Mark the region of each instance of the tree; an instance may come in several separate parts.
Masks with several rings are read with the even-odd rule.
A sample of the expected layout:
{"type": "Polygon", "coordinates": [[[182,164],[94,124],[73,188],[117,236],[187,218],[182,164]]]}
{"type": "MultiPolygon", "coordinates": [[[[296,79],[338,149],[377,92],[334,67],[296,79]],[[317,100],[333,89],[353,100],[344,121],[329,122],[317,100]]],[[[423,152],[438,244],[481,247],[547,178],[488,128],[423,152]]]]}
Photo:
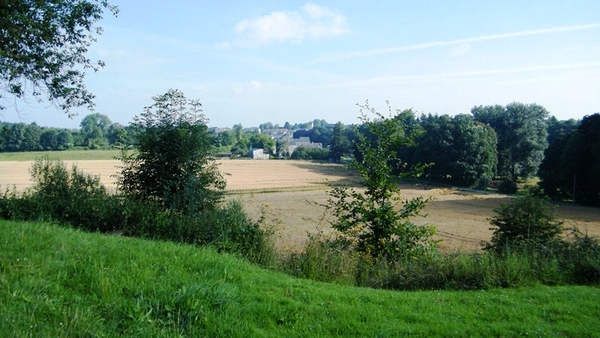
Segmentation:
{"type": "MultiPolygon", "coordinates": [[[[105,0],[4,0],[0,6],[0,79],[1,87],[0,98],[7,100],[7,95],[20,99],[26,97],[28,90],[38,101],[42,101],[41,95],[45,94],[47,100],[57,105],[70,116],[75,115],[69,110],[74,107],[86,106],[89,110],[93,108],[94,95],[88,91],[84,82],[85,72],[88,68],[96,71],[104,65],[102,61],[95,62],[87,58],[88,48],[102,31],[96,24],[107,9],[115,15],[119,12],[116,7],[111,5],[105,0]]],[[[0,110],[5,109],[5,105],[0,102],[0,110]]]]}
{"type": "Polygon", "coordinates": [[[600,112],[589,116],[584,117],[576,130],[559,138],[545,151],[545,156],[539,170],[540,186],[546,194],[553,198],[562,199],[570,198],[585,204],[600,206],[600,149],[600,112]]]}
{"type": "Polygon", "coordinates": [[[72,133],[66,130],[60,130],[56,136],[56,141],[57,149],[60,150],[66,150],[73,147],[73,138],[72,133]]]}
{"type": "Polygon", "coordinates": [[[485,245],[484,250],[493,251],[498,253],[502,253],[511,248],[523,247],[535,251],[544,246],[557,239],[562,232],[562,228],[563,222],[557,219],[556,214],[556,208],[554,208],[545,200],[535,196],[530,192],[526,192],[524,195],[520,196],[513,202],[509,204],[503,204],[498,208],[493,210],[497,215],[491,218],[490,224],[495,226],[491,241],[485,245]]]}
{"type": "Polygon", "coordinates": [[[421,117],[421,125],[426,132],[419,137],[414,161],[424,163],[431,163],[435,164],[429,169],[429,175],[432,180],[458,185],[469,186],[480,183],[482,187],[494,177],[497,162],[496,135],[492,128],[475,121],[470,115],[459,115],[452,117],[445,115],[439,116],[429,115],[421,117]]]}
{"type": "Polygon", "coordinates": [[[81,131],[83,135],[86,146],[90,147],[105,146],[109,143],[108,138],[108,132],[109,128],[112,124],[111,120],[106,115],[98,113],[94,113],[88,115],[84,117],[80,123],[81,131]]]}
{"type": "Polygon", "coordinates": [[[252,134],[249,139],[250,145],[251,148],[262,149],[271,154],[273,154],[275,149],[275,140],[266,134],[252,134]]]}
{"type": "Polygon", "coordinates": [[[351,146],[346,133],[345,134],[343,123],[339,122],[335,124],[332,132],[330,150],[330,156],[331,160],[337,163],[341,162],[341,158],[350,152],[351,146]]]}
{"type": "Polygon", "coordinates": [[[56,150],[58,147],[57,139],[58,133],[57,129],[51,128],[43,131],[40,137],[40,144],[43,150],[56,150]]]}
{"type": "Polygon", "coordinates": [[[545,108],[536,104],[527,105],[514,102],[505,107],[499,106],[479,106],[472,108],[471,112],[475,120],[488,125],[494,129],[497,135],[498,142],[497,146],[498,156],[498,174],[515,182],[519,177],[524,178],[535,175],[543,158],[544,151],[548,146],[546,118],[550,115],[545,108]]]}
{"type": "Polygon", "coordinates": [[[335,218],[331,224],[333,228],[341,232],[343,238],[350,241],[358,251],[374,257],[379,257],[394,261],[399,259],[425,256],[436,250],[436,242],[430,240],[435,231],[430,227],[414,224],[409,218],[419,215],[427,200],[421,197],[414,198],[400,203],[400,193],[397,183],[398,177],[393,174],[394,166],[402,161],[396,157],[396,150],[404,144],[412,143],[413,139],[406,134],[401,124],[392,117],[386,117],[369,107],[368,102],[364,105],[360,105],[360,118],[363,123],[363,130],[376,137],[372,139],[360,132],[357,137],[357,149],[361,156],[352,160],[351,167],[358,171],[363,179],[364,192],[345,187],[334,187],[329,193],[328,207],[332,210],[335,218]],[[378,117],[376,121],[369,120],[366,111],[378,117]],[[401,203],[399,211],[395,208],[401,203]]]}
{"type": "Polygon", "coordinates": [[[153,97],[154,103],[145,108],[141,116],[135,118],[133,123],[140,132],[135,135],[136,154],[122,156],[123,166],[118,182],[119,190],[134,199],[155,201],[167,209],[190,214],[207,210],[215,210],[222,198],[225,182],[212,158],[213,140],[206,124],[207,120],[202,113],[200,101],[187,99],[181,91],[170,89],[167,93],[153,97]]]}

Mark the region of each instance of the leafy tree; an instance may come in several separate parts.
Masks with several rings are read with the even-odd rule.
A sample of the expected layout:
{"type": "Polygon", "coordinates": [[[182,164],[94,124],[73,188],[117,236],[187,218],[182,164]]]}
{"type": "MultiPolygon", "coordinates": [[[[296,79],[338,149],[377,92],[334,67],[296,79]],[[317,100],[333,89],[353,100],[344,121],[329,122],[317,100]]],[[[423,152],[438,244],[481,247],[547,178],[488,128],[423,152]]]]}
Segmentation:
{"type": "Polygon", "coordinates": [[[503,107],[498,105],[494,106],[479,106],[472,108],[471,112],[475,120],[488,125],[494,129],[497,135],[498,143],[498,174],[514,181],[520,177],[525,178],[535,174],[543,158],[544,151],[548,146],[546,120],[549,114],[545,108],[536,104],[527,105],[515,102],[503,107]]]}
{"type": "Polygon", "coordinates": [[[25,130],[25,124],[21,123],[16,124],[6,124],[2,127],[3,149],[4,151],[13,152],[20,151],[22,148],[22,143],[24,138],[25,130]]]}
{"type": "MultiPolygon", "coordinates": [[[[118,9],[104,0],[4,0],[0,6],[0,81],[2,90],[0,98],[7,100],[7,94],[18,100],[25,97],[29,87],[33,96],[41,102],[44,92],[47,100],[56,104],[70,116],[75,115],[69,110],[74,107],[86,106],[92,110],[94,95],[87,90],[84,82],[85,70],[90,69],[97,70],[104,65],[102,61],[94,62],[86,57],[89,46],[96,40],[95,35],[101,34],[101,28],[96,25],[106,9],[116,15],[118,9]]],[[[7,108],[4,104],[0,104],[0,110],[7,108]]]]}
{"type": "Polygon", "coordinates": [[[236,136],[234,131],[229,129],[227,130],[221,131],[216,137],[215,142],[217,146],[222,147],[229,147],[235,145],[237,142],[236,136]]]}
{"type": "Polygon", "coordinates": [[[56,150],[58,147],[57,138],[58,132],[55,128],[51,128],[43,131],[40,137],[40,144],[43,150],[56,150]]]}
{"type": "Polygon", "coordinates": [[[493,211],[498,214],[490,219],[490,224],[495,226],[491,241],[485,245],[484,250],[493,251],[498,253],[502,253],[511,248],[525,247],[531,250],[537,250],[557,239],[562,232],[562,228],[563,222],[557,219],[556,214],[556,208],[554,208],[545,200],[535,196],[532,192],[528,192],[523,195],[516,198],[515,201],[509,204],[503,204],[498,208],[493,211]]]}
{"type": "Polygon", "coordinates": [[[352,161],[351,166],[359,172],[363,179],[364,192],[345,187],[334,187],[329,193],[330,197],[328,205],[336,219],[330,225],[342,233],[343,238],[353,243],[358,251],[372,256],[395,260],[412,257],[424,257],[436,249],[436,243],[430,239],[434,232],[431,227],[414,224],[409,218],[419,215],[427,200],[419,197],[400,203],[400,193],[393,170],[400,160],[396,156],[396,149],[413,141],[412,137],[407,137],[402,125],[392,117],[386,117],[369,107],[368,102],[360,107],[360,118],[363,123],[363,129],[376,137],[372,139],[359,132],[356,145],[361,157],[352,161]],[[376,121],[369,120],[366,111],[378,117],[376,121]],[[397,204],[402,204],[397,212],[397,204]]]}
{"type": "Polygon", "coordinates": [[[112,123],[110,119],[106,115],[98,113],[94,113],[88,115],[84,117],[80,123],[81,131],[83,135],[85,144],[89,147],[106,146],[108,143],[108,131],[112,123]]]}
{"type": "Polygon", "coordinates": [[[275,140],[266,134],[252,134],[250,137],[249,141],[250,145],[251,148],[262,149],[271,154],[273,154],[275,149],[275,140]]]}
{"type": "Polygon", "coordinates": [[[563,137],[567,136],[577,129],[580,123],[580,121],[573,119],[559,121],[556,117],[552,116],[547,120],[548,144],[550,146],[556,141],[563,137]]]}
{"type": "Polygon", "coordinates": [[[241,142],[242,141],[243,133],[243,127],[241,123],[234,125],[232,129],[234,131],[237,142],[241,142]]]}
{"type": "Polygon", "coordinates": [[[329,155],[332,160],[333,161],[338,163],[341,162],[341,158],[350,152],[351,146],[350,142],[346,133],[345,134],[343,123],[339,122],[335,124],[332,132],[330,149],[330,153],[329,155]]]}
{"type": "Polygon", "coordinates": [[[544,159],[539,169],[540,185],[546,194],[553,198],[570,198],[585,204],[600,206],[600,149],[600,112],[593,115],[584,117],[576,131],[562,137],[556,141],[546,150],[544,159]]]}
{"type": "Polygon", "coordinates": [[[69,131],[65,130],[60,130],[56,136],[56,141],[57,149],[60,150],[66,150],[73,147],[73,137],[71,133],[69,131]]]}
{"type": "Polygon", "coordinates": [[[42,133],[42,129],[34,123],[25,126],[24,128],[23,139],[21,145],[21,151],[35,151],[41,149],[40,142],[40,137],[42,133]]]}
{"type": "Polygon", "coordinates": [[[124,126],[118,123],[112,123],[107,129],[106,133],[106,137],[109,145],[114,145],[121,146],[129,144],[128,139],[128,133],[124,126]]]}
{"type": "Polygon", "coordinates": [[[459,115],[452,117],[447,115],[437,116],[430,115],[421,117],[421,125],[426,132],[419,138],[414,162],[435,163],[429,170],[430,179],[457,185],[471,186],[480,182],[482,187],[493,178],[495,173],[497,157],[496,148],[496,136],[494,131],[489,127],[477,122],[470,115],[459,115]]]}
{"type": "Polygon", "coordinates": [[[202,113],[200,101],[187,99],[181,91],[170,89],[167,93],[153,97],[154,103],[145,108],[141,116],[135,118],[133,123],[140,132],[135,135],[136,154],[122,156],[123,166],[118,182],[119,189],[134,199],[156,201],[168,209],[189,213],[201,212],[207,210],[214,210],[221,201],[225,182],[212,158],[212,150],[213,140],[206,124],[207,120],[202,113]]]}
{"type": "Polygon", "coordinates": [[[291,155],[291,159],[302,159],[325,160],[329,160],[329,150],[325,148],[311,148],[303,146],[298,146],[291,155]]]}

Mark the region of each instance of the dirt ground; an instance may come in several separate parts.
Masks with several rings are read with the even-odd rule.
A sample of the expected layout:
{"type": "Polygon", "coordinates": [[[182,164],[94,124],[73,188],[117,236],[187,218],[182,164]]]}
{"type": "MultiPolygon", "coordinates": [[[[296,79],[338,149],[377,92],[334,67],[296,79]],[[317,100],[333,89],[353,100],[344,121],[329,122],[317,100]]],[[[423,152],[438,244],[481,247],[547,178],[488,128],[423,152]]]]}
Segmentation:
{"type": "MultiPolygon", "coordinates": [[[[220,167],[227,181],[228,198],[241,198],[250,217],[259,218],[264,210],[267,225],[276,232],[278,246],[285,250],[298,250],[309,234],[321,231],[326,234],[333,232],[327,225],[328,214],[322,205],[329,199],[326,191],[330,184],[356,184],[358,178],[349,173],[344,167],[338,165],[298,161],[222,160],[220,167]]],[[[504,195],[479,193],[454,189],[427,187],[416,185],[403,185],[401,189],[403,200],[418,196],[432,196],[433,200],[428,203],[424,211],[427,217],[414,219],[416,223],[434,225],[437,229],[436,238],[443,240],[440,244],[443,251],[476,251],[480,249],[480,242],[490,240],[491,232],[488,219],[494,215],[493,209],[511,200],[504,195]]],[[[600,209],[560,203],[559,208],[559,217],[564,220],[566,227],[575,227],[594,236],[600,236],[600,209]]],[[[21,191],[31,185],[29,174],[30,162],[7,162],[0,162],[0,185],[3,190],[14,185],[21,191]]],[[[79,161],[75,164],[82,171],[99,175],[104,185],[114,188],[117,161],[79,161]]],[[[74,162],[66,161],[69,169],[74,162]]]]}

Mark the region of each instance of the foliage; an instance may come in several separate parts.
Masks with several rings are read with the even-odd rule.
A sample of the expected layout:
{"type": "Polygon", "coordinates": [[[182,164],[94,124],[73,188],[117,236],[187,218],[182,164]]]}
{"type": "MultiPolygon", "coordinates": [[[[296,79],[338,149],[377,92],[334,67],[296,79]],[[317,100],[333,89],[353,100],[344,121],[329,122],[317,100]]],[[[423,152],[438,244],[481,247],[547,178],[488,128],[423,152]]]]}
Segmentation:
{"type": "Polygon", "coordinates": [[[325,160],[329,160],[329,150],[325,148],[311,148],[302,146],[298,146],[292,154],[290,158],[295,159],[302,159],[325,160]]]}
{"type": "Polygon", "coordinates": [[[553,143],[560,139],[565,137],[575,131],[579,126],[581,121],[573,119],[559,121],[555,116],[550,116],[547,121],[548,141],[549,148],[553,143]]]}
{"type": "MultiPolygon", "coordinates": [[[[102,30],[96,24],[101,18],[105,9],[117,15],[117,8],[104,0],[57,0],[45,1],[23,0],[6,0],[0,7],[0,80],[2,90],[1,99],[8,100],[6,94],[13,96],[17,99],[24,98],[29,90],[37,100],[42,101],[41,95],[46,94],[47,100],[56,104],[70,116],[74,115],[70,109],[75,107],[86,106],[92,110],[94,95],[87,90],[84,82],[85,70],[90,69],[96,71],[104,65],[102,61],[94,62],[86,57],[90,45],[96,40],[95,35],[101,34],[102,30]]],[[[0,110],[6,108],[5,104],[0,104],[0,110]]]]}
{"type": "Polygon", "coordinates": [[[335,219],[331,224],[333,228],[341,232],[342,236],[353,244],[358,251],[373,257],[383,257],[391,261],[407,257],[426,257],[435,251],[436,246],[431,237],[435,231],[430,227],[414,224],[409,218],[419,215],[427,200],[421,197],[402,202],[399,212],[395,209],[400,202],[399,189],[393,171],[400,163],[400,159],[396,158],[396,149],[413,141],[394,117],[386,117],[372,109],[367,103],[360,106],[362,126],[374,137],[369,138],[363,134],[359,134],[356,146],[361,158],[352,160],[351,167],[358,171],[363,179],[364,192],[345,187],[335,187],[329,191],[330,198],[327,207],[332,210],[335,219]],[[377,117],[377,121],[370,121],[365,112],[370,112],[377,117]]]}
{"type": "Polygon", "coordinates": [[[477,106],[472,108],[471,112],[476,121],[486,124],[493,128],[497,135],[498,171],[499,175],[515,181],[520,177],[525,178],[535,175],[543,158],[544,151],[548,145],[546,120],[549,114],[545,108],[536,104],[524,104],[515,102],[503,107],[498,105],[492,106],[477,106]]]}
{"type": "Polygon", "coordinates": [[[351,144],[346,133],[344,125],[340,122],[335,124],[335,125],[332,131],[331,142],[329,154],[330,159],[334,162],[340,163],[343,156],[345,156],[350,153],[351,148],[351,144]]]}
{"type": "Polygon", "coordinates": [[[538,251],[558,240],[559,236],[562,232],[563,228],[562,226],[563,222],[556,217],[556,208],[553,208],[546,200],[535,196],[527,190],[523,195],[519,196],[511,204],[503,204],[498,208],[493,211],[498,215],[491,218],[490,222],[495,228],[490,242],[485,244],[484,249],[498,253],[503,253],[512,248],[525,247],[527,250],[538,251]]]}
{"type": "Polygon", "coordinates": [[[275,150],[275,140],[268,135],[264,134],[252,134],[249,139],[249,141],[251,148],[260,149],[264,149],[266,153],[273,154],[275,150]]]}
{"type": "Polygon", "coordinates": [[[255,262],[265,262],[273,257],[273,251],[269,231],[261,227],[262,219],[255,221],[248,217],[239,202],[234,200],[225,205],[206,210],[201,213],[186,214],[170,209],[166,209],[156,201],[128,199],[124,196],[110,194],[99,182],[99,177],[83,174],[74,165],[70,172],[60,160],[39,159],[35,162],[31,170],[33,185],[31,189],[23,193],[7,189],[0,198],[0,217],[5,219],[20,220],[44,220],[53,221],[83,230],[107,233],[119,233],[123,235],[197,245],[210,245],[220,250],[240,254],[255,262]]]}
{"type": "Polygon", "coordinates": [[[511,195],[516,194],[518,190],[518,186],[517,183],[510,179],[503,179],[503,181],[502,179],[498,185],[497,190],[497,191],[502,194],[507,194],[511,195]]]}
{"type": "Polygon", "coordinates": [[[576,130],[558,139],[546,150],[544,159],[540,167],[539,174],[541,180],[539,184],[547,195],[553,198],[564,199],[572,199],[588,205],[600,206],[600,149],[600,112],[589,116],[584,117],[576,130]]]}
{"type": "Polygon", "coordinates": [[[98,113],[94,113],[88,115],[84,117],[80,123],[81,131],[84,138],[85,145],[93,149],[100,146],[106,146],[108,143],[108,131],[112,123],[110,119],[106,115],[98,113]]]}
{"type": "Polygon", "coordinates": [[[434,181],[463,186],[473,186],[481,181],[490,182],[495,175],[497,163],[497,142],[495,132],[490,127],[475,121],[472,117],[465,115],[459,115],[452,117],[447,115],[437,116],[431,115],[420,117],[420,123],[425,131],[418,139],[413,162],[430,163],[434,164],[428,171],[429,178],[434,181]]]}
{"type": "Polygon", "coordinates": [[[110,124],[110,120],[105,115],[97,114],[90,114],[84,118],[82,122],[88,120],[88,116],[100,115],[108,124],[101,127],[93,124],[84,126],[80,129],[72,129],[41,127],[34,123],[29,124],[19,123],[0,123],[0,152],[20,152],[46,150],[67,150],[77,147],[83,147],[89,149],[95,149],[113,147],[120,147],[130,145],[133,132],[132,128],[128,127],[124,127],[117,123],[110,124]]]}
{"type": "Polygon", "coordinates": [[[191,213],[214,209],[221,200],[225,182],[212,158],[213,141],[206,125],[206,119],[201,112],[201,104],[196,100],[187,99],[181,91],[171,89],[165,94],[153,97],[154,103],[144,109],[143,113],[133,123],[140,132],[135,135],[136,153],[122,156],[123,166],[118,181],[118,188],[129,197],[138,200],[154,200],[167,209],[191,213]]]}

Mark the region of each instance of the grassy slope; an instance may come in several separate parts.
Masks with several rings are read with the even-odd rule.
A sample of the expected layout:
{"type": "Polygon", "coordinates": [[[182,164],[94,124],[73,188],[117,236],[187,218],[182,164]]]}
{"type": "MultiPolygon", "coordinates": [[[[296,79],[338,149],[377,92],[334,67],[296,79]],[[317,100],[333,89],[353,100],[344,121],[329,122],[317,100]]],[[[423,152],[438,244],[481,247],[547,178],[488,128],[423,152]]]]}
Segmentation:
{"type": "Polygon", "coordinates": [[[68,160],[113,160],[121,154],[119,150],[114,149],[110,150],[78,150],[56,151],[17,152],[0,152],[0,161],[32,161],[40,158],[46,155],[51,159],[68,160]]]}
{"type": "Polygon", "coordinates": [[[298,279],[258,268],[232,256],[218,254],[212,250],[112,236],[85,233],[42,224],[0,221],[0,336],[80,336],[88,334],[95,336],[217,336],[236,337],[259,336],[287,337],[300,336],[397,336],[402,335],[435,336],[511,336],[523,335],[546,336],[600,336],[600,303],[600,289],[591,287],[540,287],[520,289],[467,292],[396,292],[339,286],[298,279]]]}

